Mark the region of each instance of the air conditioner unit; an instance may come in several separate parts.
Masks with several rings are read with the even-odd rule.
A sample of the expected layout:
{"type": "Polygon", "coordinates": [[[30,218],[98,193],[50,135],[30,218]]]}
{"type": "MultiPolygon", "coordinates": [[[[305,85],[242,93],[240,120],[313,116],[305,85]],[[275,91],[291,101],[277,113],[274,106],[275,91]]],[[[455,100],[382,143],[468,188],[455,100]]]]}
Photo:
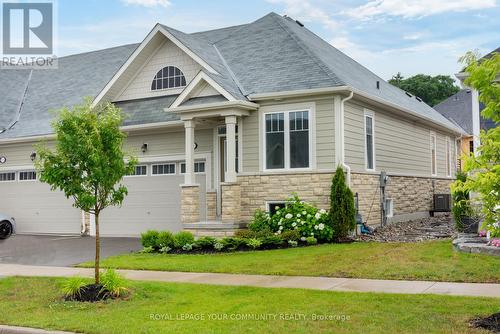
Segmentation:
{"type": "Polygon", "coordinates": [[[385,211],[386,217],[393,217],[393,207],[394,207],[393,203],[393,199],[391,198],[386,198],[385,201],[384,206],[385,204],[385,211]]]}
{"type": "Polygon", "coordinates": [[[451,195],[449,194],[434,194],[434,206],[433,211],[436,212],[450,212],[451,210],[451,195]]]}

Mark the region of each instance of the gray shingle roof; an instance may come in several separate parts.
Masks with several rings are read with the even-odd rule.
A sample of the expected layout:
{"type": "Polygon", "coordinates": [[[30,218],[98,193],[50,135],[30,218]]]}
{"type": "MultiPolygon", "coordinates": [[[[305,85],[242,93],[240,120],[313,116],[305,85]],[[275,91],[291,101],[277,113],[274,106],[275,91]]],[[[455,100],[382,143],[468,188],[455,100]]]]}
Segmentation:
{"type": "MultiPolygon", "coordinates": [[[[63,106],[71,106],[82,102],[83,97],[97,95],[137,46],[137,43],[93,52],[58,58],[58,69],[48,70],[34,70],[19,121],[12,129],[0,135],[0,139],[41,135],[53,133],[50,122],[54,115],[49,110],[59,109],[63,106]]],[[[3,118],[13,118],[16,110],[18,98],[22,95],[29,70],[0,70],[0,101],[9,100],[8,110],[2,101],[0,112],[3,118]],[[16,89],[4,88],[10,84],[16,89]]]]}
{"type": "Polygon", "coordinates": [[[457,93],[445,100],[434,106],[434,109],[451,121],[463,128],[466,133],[472,134],[472,95],[470,89],[462,89],[457,93]]]}
{"type": "MultiPolygon", "coordinates": [[[[454,124],[426,104],[406,95],[403,91],[389,84],[314,34],[291,19],[271,13],[253,22],[248,24],[202,32],[187,34],[166,26],[161,26],[218,72],[218,74],[206,73],[237,99],[246,101],[249,94],[266,93],[306,89],[348,86],[413,111],[432,121],[456,129],[454,124]],[[380,81],[380,89],[376,88],[376,81],[380,81]]],[[[79,103],[84,96],[96,96],[113,76],[138,45],[134,44],[119,47],[59,58],[59,70],[34,71],[19,123],[10,130],[0,135],[0,139],[47,134],[51,133],[50,121],[53,117],[48,110],[79,103]]],[[[0,71],[0,127],[9,125],[15,117],[17,108],[28,74],[26,70],[0,71]]],[[[162,109],[172,102],[173,96],[160,98],[120,102],[121,106],[129,116],[126,125],[165,121],[176,119],[173,115],[165,114],[162,109]]],[[[203,100],[192,100],[185,103],[198,103],[203,100]]]]}
{"type": "Polygon", "coordinates": [[[229,101],[223,96],[221,95],[211,95],[213,96],[208,96],[191,98],[183,103],[179,106],[190,106],[206,104],[229,101]]]}

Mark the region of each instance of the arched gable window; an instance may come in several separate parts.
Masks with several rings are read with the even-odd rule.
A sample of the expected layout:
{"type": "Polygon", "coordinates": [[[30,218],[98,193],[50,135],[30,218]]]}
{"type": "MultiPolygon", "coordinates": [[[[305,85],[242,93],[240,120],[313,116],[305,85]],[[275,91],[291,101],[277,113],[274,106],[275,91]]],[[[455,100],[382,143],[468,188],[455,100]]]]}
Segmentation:
{"type": "Polygon", "coordinates": [[[167,66],[157,72],[152,82],[151,90],[159,90],[164,89],[181,87],[186,86],[186,80],[182,72],[177,67],[171,66],[167,66]]]}

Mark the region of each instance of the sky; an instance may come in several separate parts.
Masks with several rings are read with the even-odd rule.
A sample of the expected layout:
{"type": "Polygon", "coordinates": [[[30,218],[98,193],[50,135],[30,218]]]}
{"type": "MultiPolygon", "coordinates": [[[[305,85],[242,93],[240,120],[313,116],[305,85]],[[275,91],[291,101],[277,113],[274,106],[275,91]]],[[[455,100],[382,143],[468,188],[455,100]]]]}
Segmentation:
{"type": "Polygon", "coordinates": [[[58,56],[73,54],[142,41],[157,22],[189,33],[252,22],[272,11],[301,21],[310,30],[383,78],[389,79],[399,71],[406,77],[420,73],[435,75],[439,74],[454,75],[461,67],[457,59],[468,50],[477,50],[482,56],[500,46],[500,5],[497,0],[278,0],[235,1],[218,0],[57,0],[57,24],[58,28],[56,45],[58,56]]]}

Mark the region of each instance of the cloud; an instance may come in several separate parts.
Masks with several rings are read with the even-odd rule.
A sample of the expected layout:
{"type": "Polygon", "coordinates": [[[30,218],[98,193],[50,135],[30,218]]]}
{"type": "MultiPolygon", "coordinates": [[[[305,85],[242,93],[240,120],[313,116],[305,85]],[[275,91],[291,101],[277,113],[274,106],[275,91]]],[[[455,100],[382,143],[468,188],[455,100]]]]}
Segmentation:
{"type": "Polygon", "coordinates": [[[170,0],[120,0],[124,3],[128,5],[137,5],[151,8],[159,6],[166,7],[170,6],[171,3],[170,0]]]}
{"type": "Polygon", "coordinates": [[[413,33],[405,35],[403,37],[404,40],[408,40],[413,41],[418,40],[422,38],[424,34],[419,32],[415,32],[417,33],[413,33]]]}
{"type": "Polygon", "coordinates": [[[376,18],[382,16],[397,16],[405,18],[411,18],[422,17],[449,12],[461,12],[471,10],[476,10],[496,7],[496,0],[411,0],[372,0],[361,6],[347,10],[345,14],[354,18],[366,20],[376,18]]]}
{"type": "Polygon", "coordinates": [[[301,20],[305,22],[317,22],[323,25],[326,29],[333,30],[339,28],[339,23],[331,17],[328,13],[317,6],[306,0],[266,0],[270,3],[275,4],[281,4],[285,5],[285,13],[293,18],[301,20]]]}

